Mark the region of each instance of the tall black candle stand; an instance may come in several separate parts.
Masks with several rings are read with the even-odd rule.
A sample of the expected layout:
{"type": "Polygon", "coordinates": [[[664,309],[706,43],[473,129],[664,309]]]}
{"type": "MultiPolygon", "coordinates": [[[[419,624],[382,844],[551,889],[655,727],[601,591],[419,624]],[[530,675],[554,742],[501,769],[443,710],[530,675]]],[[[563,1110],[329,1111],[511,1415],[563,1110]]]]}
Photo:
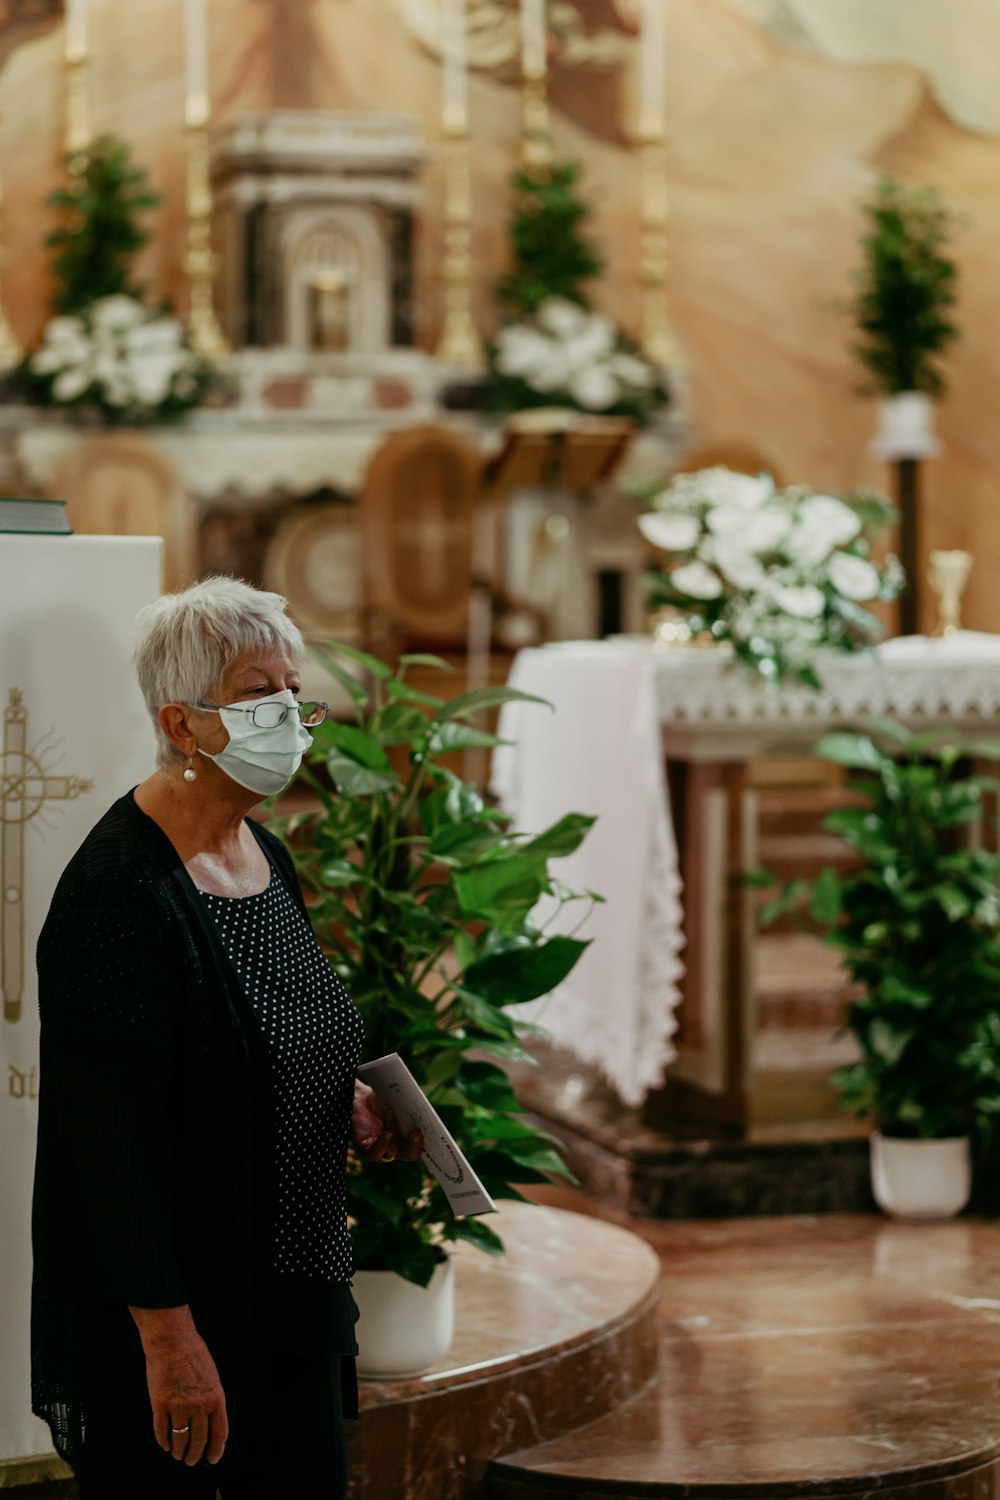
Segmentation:
{"type": "Polygon", "coordinates": [[[905,575],[905,583],[900,599],[900,630],[903,635],[919,634],[920,575],[919,570],[919,524],[920,460],[912,457],[898,458],[894,463],[896,499],[899,513],[900,559],[905,575]]]}

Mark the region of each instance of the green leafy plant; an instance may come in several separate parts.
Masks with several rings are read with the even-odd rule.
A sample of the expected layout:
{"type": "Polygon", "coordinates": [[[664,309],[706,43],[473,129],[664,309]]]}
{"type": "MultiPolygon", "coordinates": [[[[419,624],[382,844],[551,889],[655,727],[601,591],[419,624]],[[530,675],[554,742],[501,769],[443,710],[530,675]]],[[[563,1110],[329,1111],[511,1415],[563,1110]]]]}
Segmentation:
{"type": "Polygon", "coordinates": [[[863,205],[864,227],[861,242],[865,258],[851,310],[861,338],[854,351],[872,378],[873,392],[889,395],[915,390],[938,397],[946,387],[938,365],[941,352],[958,334],[949,314],[955,301],[956,265],[944,251],[955,221],[933,189],[911,189],[888,177],[880,179],[870,199],[863,205]]]}
{"type": "Polygon", "coordinates": [[[127,143],[112,135],[103,135],[89,146],[81,167],[78,157],[67,158],[67,166],[73,173],[70,185],[51,193],[47,202],[61,214],[63,222],[47,236],[47,244],[54,249],[53,270],[56,283],[53,305],[58,313],[77,314],[97,300],[109,296],[128,296],[140,300],[144,289],[133,280],[132,263],[150,237],[140,220],[161,202],[161,195],[150,187],[146,170],[132,164],[127,143]]]}
{"type": "Polygon", "coordinates": [[[823,824],[857,855],[857,864],[843,875],[827,868],[813,883],[795,881],[760,914],[765,922],[787,911],[807,911],[841,953],[844,969],[861,993],[849,1006],[847,1026],[859,1043],[862,1060],[838,1069],[832,1077],[844,1108],[872,1118],[883,1135],[929,1139],[985,1132],[1000,1112],[1000,855],[977,846],[973,826],[982,815],[984,795],[1000,789],[999,780],[969,772],[967,756],[1000,759],[1000,744],[962,743],[953,729],[916,735],[895,722],[878,720],[868,734],[834,733],[817,745],[819,756],[862,774],[847,783],[858,804],[831,812],[823,824]]]}
{"type": "MultiPolygon", "coordinates": [[[[503,815],[444,763],[454,751],[487,749],[499,741],[468,721],[482,711],[527,695],[505,688],[475,690],[447,700],[411,687],[407,674],[416,666],[448,670],[437,657],[403,656],[395,672],[373,656],[332,645],[317,656],[350,696],[355,720],[321,725],[300,775],[319,800],[319,810],[279,819],[271,825],[286,837],[309,900],[316,932],[365,1019],[365,1058],[400,1052],[494,1198],[520,1198],[518,1186],[568,1174],[554,1139],[524,1121],[502,1062],[529,1060],[512,1007],[545,994],[567,977],[587,943],[576,936],[553,935],[535,919],[536,904],[548,896],[553,912],[570,900],[589,906],[598,897],[577,897],[550,875],[549,861],[576,850],[594,820],[574,813],[533,838],[511,834],[503,815]],[[370,687],[360,684],[349,663],[370,675],[370,687]]],[[[442,1190],[421,1163],[374,1164],[351,1154],[348,1175],[348,1207],[358,1268],[391,1270],[416,1283],[427,1284],[449,1241],[465,1240],[493,1254],[502,1252],[501,1240],[483,1218],[454,1219],[442,1190]]]]}
{"type": "Polygon", "coordinates": [[[590,211],[577,190],[582,166],[580,162],[563,162],[544,169],[518,171],[512,178],[514,200],[509,229],[511,266],[497,284],[495,295],[507,316],[531,318],[545,299],[559,296],[586,308],[589,304],[581,285],[599,275],[604,266],[596,247],[586,236],[583,229],[590,211]]]}

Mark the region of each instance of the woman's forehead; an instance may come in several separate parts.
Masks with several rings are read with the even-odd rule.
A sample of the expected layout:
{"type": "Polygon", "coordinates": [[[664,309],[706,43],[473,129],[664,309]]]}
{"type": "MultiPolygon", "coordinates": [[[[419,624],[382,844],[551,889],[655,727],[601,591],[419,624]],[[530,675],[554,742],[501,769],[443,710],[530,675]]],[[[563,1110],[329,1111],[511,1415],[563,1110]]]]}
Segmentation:
{"type": "Polygon", "coordinates": [[[254,678],[283,679],[289,676],[298,676],[298,669],[291,657],[280,648],[271,651],[263,650],[252,651],[238,658],[230,667],[225,675],[225,682],[234,684],[254,678]]]}

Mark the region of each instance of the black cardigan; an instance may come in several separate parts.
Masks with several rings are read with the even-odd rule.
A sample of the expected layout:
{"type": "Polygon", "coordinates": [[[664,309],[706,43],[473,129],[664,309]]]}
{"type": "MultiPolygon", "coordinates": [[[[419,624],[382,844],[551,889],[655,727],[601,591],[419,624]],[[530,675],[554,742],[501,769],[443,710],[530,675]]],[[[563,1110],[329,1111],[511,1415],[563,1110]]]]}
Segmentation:
{"type": "MultiPolygon", "coordinates": [[[[230,1411],[239,1406],[249,1344],[254,1293],[271,1284],[275,1196],[273,1092],[267,1048],[235,971],[176,850],[129,793],[113,805],[85,840],[60,879],[38,945],[41,1042],[39,1125],[33,1216],[32,1409],[50,1425],[57,1450],[72,1464],[78,1456],[86,1417],[80,1394],[80,1338],[101,1305],[173,1306],[187,1303],[220,1371],[230,1411]]],[[[273,867],[305,911],[291,859],[278,840],[252,820],[249,825],[273,867]]]]}

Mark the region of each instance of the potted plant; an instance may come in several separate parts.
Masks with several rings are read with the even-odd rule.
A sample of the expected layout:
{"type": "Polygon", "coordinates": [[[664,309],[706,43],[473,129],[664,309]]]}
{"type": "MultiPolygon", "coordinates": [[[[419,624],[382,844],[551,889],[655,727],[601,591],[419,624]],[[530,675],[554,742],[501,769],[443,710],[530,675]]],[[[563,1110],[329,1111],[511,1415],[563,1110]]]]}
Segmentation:
{"type": "MultiPolygon", "coordinates": [[[[300,775],[319,801],[318,810],[279,818],[272,825],[287,839],[309,901],[315,929],[365,1020],[365,1060],[399,1051],[494,1199],[522,1197],[516,1185],[543,1182],[553,1173],[571,1179],[554,1139],[525,1122],[502,1063],[531,1060],[518,1039],[523,1029],[509,1008],[545,994],[566,977],[587,945],[581,938],[551,934],[532,915],[544,896],[553,910],[574,897],[549,873],[549,860],[573,852],[594,820],[574,813],[534,838],[509,833],[506,819],[445,763],[452,752],[488,748],[498,741],[469,722],[478,712],[526,694],[507,688],[485,688],[447,699],[411,687],[408,674],[415,665],[448,671],[447,664],[432,656],[402,656],[395,671],[372,656],[333,645],[316,654],[349,695],[355,720],[321,725],[300,775]],[[370,687],[360,683],[350,666],[368,673],[370,687]]],[[[349,1157],[348,1207],[356,1263],[355,1292],[364,1312],[359,1327],[362,1373],[408,1374],[441,1358],[450,1315],[436,1304],[451,1295],[446,1245],[463,1240],[491,1254],[502,1253],[502,1242],[484,1218],[453,1218],[441,1188],[420,1161],[385,1166],[349,1157]],[[371,1347],[380,1330],[405,1336],[399,1349],[371,1347]],[[381,1284],[365,1327],[366,1284],[374,1275],[381,1284]]]]}
{"type": "Polygon", "coordinates": [[[921,458],[938,452],[933,432],[931,399],[944,393],[944,381],[939,365],[940,353],[958,334],[949,314],[955,300],[956,266],[944,249],[955,221],[933,189],[912,189],[884,176],[863,208],[865,224],[861,241],[864,257],[852,309],[860,339],[854,351],[870,376],[868,390],[882,396],[881,426],[873,448],[879,456],[891,459],[921,458]]]}
{"type": "Polygon", "coordinates": [[[833,733],[819,742],[817,754],[862,775],[848,782],[857,804],[828,814],[823,827],[841,837],[858,859],[844,875],[827,868],[813,883],[795,882],[761,915],[767,920],[780,912],[805,906],[840,952],[846,973],[860,994],[849,1004],[847,1026],[859,1045],[860,1059],[835,1071],[832,1078],[844,1107],[873,1121],[871,1152],[873,1187],[878,1204],[887,1212],[908,1218],[945,1218],[963,1208],[970,1191],[970,1141],[985,1135],[1000,1109],[1000,855],[977,846],[974,825],[982,814],[984,794],[998,791],[999,781],[969,771],[967,757],[1000,758],[1000,744],[962,743],[953,729],[915,734],[895,722],[879,720],[869,734],[833,733]]]}

